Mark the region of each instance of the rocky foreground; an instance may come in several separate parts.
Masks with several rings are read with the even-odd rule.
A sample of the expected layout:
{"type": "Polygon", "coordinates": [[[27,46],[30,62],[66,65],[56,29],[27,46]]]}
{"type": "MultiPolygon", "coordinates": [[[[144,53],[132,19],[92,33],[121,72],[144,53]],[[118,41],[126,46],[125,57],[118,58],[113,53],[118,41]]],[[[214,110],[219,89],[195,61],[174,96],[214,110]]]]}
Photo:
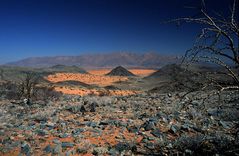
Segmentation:
{"type": "Polygon", "coordinates": [[[235,91],[225,91],[218,96],[214,91],[199,91],[186,94],[186,92],[167,94],[161,94],[155,93],[127,96],[129,97],[106,97],[88,96],[84,97],[76,96],[65,96],[57,101],[37,101],[30,104],[25,104],[20,101],[14,101],[2,100],[0,103],[0,155],[37,155],[64,155],[68,156],[73,155],[184,155],[239,155],[239,92],[235,91]]]}

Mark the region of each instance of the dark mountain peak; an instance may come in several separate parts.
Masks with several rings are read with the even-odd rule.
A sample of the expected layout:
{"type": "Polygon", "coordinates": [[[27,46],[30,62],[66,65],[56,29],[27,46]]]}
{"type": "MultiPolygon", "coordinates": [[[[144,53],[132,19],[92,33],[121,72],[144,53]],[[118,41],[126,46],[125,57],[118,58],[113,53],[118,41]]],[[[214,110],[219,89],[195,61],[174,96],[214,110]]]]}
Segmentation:
{"type": "Polygon", "coordinates": [[[127,70],[127,69],[121,66],[117,66],[117,67],[113,69],[117,70],[127,70]]]}
{"type": "Polygon", "coordinates": [[[119,67],[114,68],[112,71],[105,75],[112,76],[135,76],[135,75],[123,67],[121,66],[117,66],[119,67]]]}
{"type": "Polygon", "coordinates": [[[150,78],[155,78],[163,76],[167,76],[174,75],[177,73],[183,72],[185,70],[181,67],[179,66],[181,65],[175,64],[170,64],[166,65],[161,68],[157,71],[149,76],[147,77],[150,78]]]}

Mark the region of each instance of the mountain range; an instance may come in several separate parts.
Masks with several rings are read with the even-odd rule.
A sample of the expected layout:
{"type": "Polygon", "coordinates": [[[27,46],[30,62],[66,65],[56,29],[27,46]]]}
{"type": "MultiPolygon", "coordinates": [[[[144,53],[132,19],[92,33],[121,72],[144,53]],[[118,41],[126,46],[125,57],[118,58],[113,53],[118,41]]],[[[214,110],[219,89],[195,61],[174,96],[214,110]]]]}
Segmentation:
{"type": "Polygon", "coordinates": [[[163,55],[158,53],[154,53],[150,52],[142,54],[142,53],[118,52],[114,52],[116,53],[96,54],[87,54],[76,56],[65,56],[43,57],[33,57],[20,60],[15,62],[11,62],[4,65],[16,66],[29,67],[48,67],[56,65],[64,65],[71,66],[73,65],[82,67],[87,68],[110,68],[118,66],[123,66],[129,68],[133,67],[148,68],[159,68],[167,64],[180,62],[180,58],[176,56],[170,55],[163,55]]]}

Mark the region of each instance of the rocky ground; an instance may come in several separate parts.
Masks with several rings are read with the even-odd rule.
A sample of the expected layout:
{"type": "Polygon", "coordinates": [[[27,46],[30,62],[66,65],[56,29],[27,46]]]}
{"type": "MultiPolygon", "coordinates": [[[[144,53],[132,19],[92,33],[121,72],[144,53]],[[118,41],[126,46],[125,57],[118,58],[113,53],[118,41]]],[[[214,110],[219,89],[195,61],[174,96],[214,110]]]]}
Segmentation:
{"type": "Polygon", "coordinates": [[[56,101],[36,101],[29,104],[25,104],[21,101],[7,100],[1,100],[0,105],[0,155],[28,155],[64,155],[68,156],[73,155],[204,155],[239,155],[239,92],[235,91],[225,91],[220,94],[220,97],[213,91],[178,92],[165,94],[153,93],[142,93],[137,95],[125,96],[84,96],[86,97],[65,95],[56,101]]]}

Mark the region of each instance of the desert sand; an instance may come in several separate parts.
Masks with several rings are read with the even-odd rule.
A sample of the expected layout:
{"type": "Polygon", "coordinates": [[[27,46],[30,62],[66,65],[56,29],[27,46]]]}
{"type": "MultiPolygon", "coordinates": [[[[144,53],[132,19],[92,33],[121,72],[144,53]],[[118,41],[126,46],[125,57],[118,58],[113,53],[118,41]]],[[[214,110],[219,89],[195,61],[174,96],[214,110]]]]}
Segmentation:
{"type": "MultiPolygon", "coordinates": [[[[70,73],[59,73],[52,75],[47,76],[46,79],[52,83],[62,82],[67,81],[77,81],[82,82],[89,85],[93,85],[101,87],[109,86],[114,84],[114,83],[127,81],[129,77],[117,76],[104,76],[104,74],[109,70],[105,69],[101,69],[103,70],[92,70],[90,74],[70,73]]],[[[59,92],[61,92],[65,94],[78,95],[84,96],[87,95],[97,95],[122,96],[132,95],[135,94],[140,93],[140,91],[134,90],[125,90],[113,89],[115,90],[101,88],[97,88],[91,89],[87,88],[64,86],[55,86],[55,90],[59,92]]],[[[136,75],[141,75],[152,72],[154,70],[136,70],[135,68],[134,72],[138,74],[136,75]]]]}
{"type": "MultiPolygon", "coordinates": [[[[155,72],[157,70],[151,69],[129,69],[129,71],[138,76],[145,77],[143,76],[147,76],[155,72]]],[[[94,75],[104,75],[110,72],[112,70],[110,69],[96,69],[92,70],[88,70],[87,72],[94,75]]]]}
{"type": "Polygon", "coordinates": [[[74,73],[58,73],[56,74],[47,76],[47,80],[54,83],[59,82],[72,80],[75,81],[79,81],[87,84],[101,86],[106,86],[110,85],[115,82],[121,81],[125,81],[129,79],[126,77],[112,76],[114,77],[99,75],[86,74],[74,73]]]}

